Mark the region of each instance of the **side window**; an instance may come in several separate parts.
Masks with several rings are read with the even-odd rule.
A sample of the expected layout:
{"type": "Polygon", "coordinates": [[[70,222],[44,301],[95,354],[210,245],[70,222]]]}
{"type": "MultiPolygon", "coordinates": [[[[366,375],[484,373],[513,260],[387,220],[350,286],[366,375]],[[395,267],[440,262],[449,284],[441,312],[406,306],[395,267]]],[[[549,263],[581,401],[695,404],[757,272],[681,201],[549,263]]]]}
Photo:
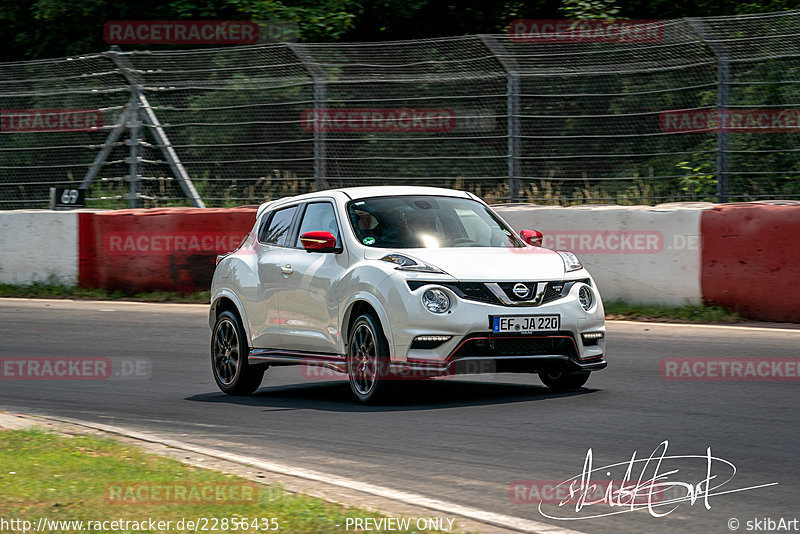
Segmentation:
{"type": "Polygon", "coordinates": [[[312,231],[328,231],[336,237],[337,243],[341,242],[340,241],[338,225],[336,221],[335,213],[333,205],[327,202],[310,203],[306,208],[295,245],[295,247],[301,247],[300,236],[304,233],[312,231]]]}
{"type": "Polygon", "coordinates": [[[296,205],[291,207],[277,210],[272,216],[267,225],[262,226],[262,231],[259,240],[263,243],[272,244],[280,246],[285,246],[291,230],[291,224],[298,207],[296,205]]]}

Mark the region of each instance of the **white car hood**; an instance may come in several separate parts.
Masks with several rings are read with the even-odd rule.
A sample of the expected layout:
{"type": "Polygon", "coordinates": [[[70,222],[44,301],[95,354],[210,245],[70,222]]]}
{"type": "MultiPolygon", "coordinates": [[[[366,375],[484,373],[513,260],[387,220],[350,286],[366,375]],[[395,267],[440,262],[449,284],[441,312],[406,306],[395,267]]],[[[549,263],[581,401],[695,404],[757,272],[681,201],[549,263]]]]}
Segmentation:
{"type": "Polygon", "coordinates": [[[453,248],[433,248],[399,249],[395,251],[368,249],[365,257],[369,259],[378,259],[389,253],[394,252],[416,258],[439,268],[460,281],[539,281],[548,280],[555,281],[564,279],[565,269],[562,258],[554,251],[538,247],[512,248],[457,247],[453,248]]]}

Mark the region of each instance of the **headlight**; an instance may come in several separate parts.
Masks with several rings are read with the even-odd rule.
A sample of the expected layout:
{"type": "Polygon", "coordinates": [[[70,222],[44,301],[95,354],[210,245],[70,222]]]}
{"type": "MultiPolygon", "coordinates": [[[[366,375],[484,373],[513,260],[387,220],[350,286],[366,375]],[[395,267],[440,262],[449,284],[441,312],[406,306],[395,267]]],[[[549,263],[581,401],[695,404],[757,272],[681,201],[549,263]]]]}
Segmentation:
{"type": "Polygon", "coordinates": [[[411,257],[402,254],[392,253],[381,258],[382,261],[386,261],[397,265],[396,269],[404,271],[423,272],[429,273],[446,274],[444,271],[438,268],[411,257]]]}
{"type": "Polygon", "coordinates": [[[594,300],[594,296],[592,290],[587,285],[582,285],[579,290],[578,295],[580,304],[583,309],[587,311],[592,307],[594,300]]]}
{"type": "Polygon", "coordinates": [[[566,272],[576,271],[582,269],[583,267],[579,259],[573,253],[565,251],[556,251],[561,257],[564,262],[566,272]]]}
{"type": "Polygon", "coordinates": [[[422,301],[425,307],[430,311],[434,313],[445,313],[450,307],[451,303],[447,294],[442,290],[433,288],[425,291],[422,296],[422,301]]]}

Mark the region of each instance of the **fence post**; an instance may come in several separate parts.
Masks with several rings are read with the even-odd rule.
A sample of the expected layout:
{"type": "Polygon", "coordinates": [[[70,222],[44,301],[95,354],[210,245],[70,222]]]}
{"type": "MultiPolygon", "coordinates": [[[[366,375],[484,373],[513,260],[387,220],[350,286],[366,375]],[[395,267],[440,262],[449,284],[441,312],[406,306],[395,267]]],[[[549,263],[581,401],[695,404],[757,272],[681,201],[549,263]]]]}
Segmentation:
{"type": "Polygon", "coordinates": [[[519,193],[520,185],[519,179],[520,173],[520,127],[519,123],[520,105],[519,73],[516,71],[511,71],[506,75],[508,76],[507,89],[508,157],[509,193],[510,199],[514,202],[520,202],[520,197],[519,193]]]}
{"type": "MultiPolygon", "coordinates": [[[[122,74],[131,85],[131,90],[136,102],[136,120],[146,119],[147,124],[152,128],[152,132],[166,160],[183,191],[194,207],[202,208],[206,207],[187,172],[181,162],[153,109],[142,90],[143,81],[127,59],[120,56],[120,51],[118,47],[114,46],[106,53],[120,70],[122,74]]],[[[129,115],[133,114],[132,110],[129,115]]]]}
{"type": "Polygon", "coordinates": [[[126,117],[126,126],[129,131],[129,138],[125,141],[129,148],[129,157],[125,159],[129,167],[129,172],[126,179],[129,185],[129,193],[123,196],[128,200],[128,208],[138,208],[142,207],[141,197],[139,193],[140,171],[140,128],[141,124],[139,110],[138,87],[132,87],[131,89],[133,96],[129,105],[126,117]]]}
{"type": "MultiPolygon", "coordinates": [[[[730,54],[724,46],[714,40],[713,32],[701,19],[688,17],[687,21],[714,53],[717,59],[717,106],[718,112],[723,117],[727,114],[730,104],[730,54]]],[[[717,198],[720,203],[729,202],[730,171],[729,132],[724,127],[719,128],[716,135],[717,149],[716,173],[717,177],[717,198]]],[[[718,125],[723,123],[718,120],[718,125]]]]}
{"type": "MultiPolygon", "coordinates": [[[[718,148],[717,159],[717,163],[719,175],[717,186],[717,196],[719,202],[724,203],[729,202],[730,171],[729,132],[723,129],[717,133],[717,142],[718,148]]],[[[718,84],[717,105],[720,110],[728,111],[730,102],[730,87],[729,83],[730,69],[729,59],[727,55],[719,55],[718,78],[718,84]]]]}
{"type": "MultiPolygon", "coordinates": [[[[325,106],[326,95],[325,86],[326,79],[324,71],[310,57],[302,45],[295,43],[286,43],[293,53],[310,73],[313,84],[313,96],[315,119],[319,117],[325,106]]],[[[317,127],[316,119],[313,130],[314,148],[314,176],[315,190],[326,190],[327,168],[326,137],[324,130],[317,127]]]]}
{"type": "Polygon", "coordinates": [[[507,121],[507,173],[509,189],[509,201],[514,202],[519,202],[520,176],[520,124],[520,75],[514,61],[508,59],[503,53],[494,36],[482,34],[478,36],[490,52],[494,55],[505,71],[507,80],[506,87],[507,121]]]}
{"type": "Polygon", "coordinates": [[[128,110],[127,106],[120,116],[119,121],[114,127],[107,137],[101,149],[81,182],[79,189],[88,190],[93,180],[99,173],[104,163],[117,143],[119,138],[127,127],[126,125],[128,110]]]}
{"type": "MultiPolygon", "coordinates": [[[[327,161],[325,131],[315,127],[314,130],[314,167],[315,189],[322,190],[326,188],[327,168],[327,161]]],[[[325,87],[324,80],[316,79],[314,83],[314,101],[315,117],[319,117],[325,107],[325,87]]]]}

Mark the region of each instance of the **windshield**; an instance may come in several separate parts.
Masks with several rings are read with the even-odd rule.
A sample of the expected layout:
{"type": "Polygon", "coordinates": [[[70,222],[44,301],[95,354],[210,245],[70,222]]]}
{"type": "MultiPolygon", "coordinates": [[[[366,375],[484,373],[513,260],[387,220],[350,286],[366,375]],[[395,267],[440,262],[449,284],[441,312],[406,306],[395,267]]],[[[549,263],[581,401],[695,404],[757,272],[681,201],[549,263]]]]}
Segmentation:
{"type": "Polygon", "coordinates": [[[389,248],[497,247],[502,248],[525,246],[485,205],[471,199],[433,196],[394,196],[363,199],[350,202],[348,206],[348,215],[357,238],[363,244],[370,247],[389,248]]]}

